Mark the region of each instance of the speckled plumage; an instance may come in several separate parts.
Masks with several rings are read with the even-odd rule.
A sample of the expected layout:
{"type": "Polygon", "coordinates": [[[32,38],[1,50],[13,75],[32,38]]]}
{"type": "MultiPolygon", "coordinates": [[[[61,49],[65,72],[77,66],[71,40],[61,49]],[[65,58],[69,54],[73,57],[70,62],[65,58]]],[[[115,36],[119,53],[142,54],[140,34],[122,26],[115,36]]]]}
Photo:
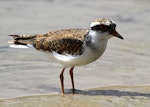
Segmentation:
{"type": "Polygon", "coordinates": [[[25,35],[9,35],[11,36],[15,37],[14,38],[13,42],[16,44],[22,44],[20,45],[27,44],[33,44],[33,45],[36,49],[50,52],[54,51],[60,54],[65,54],[76,55],[80,55],[82,54],[84,49],[83,48],[83,42],[89,30],[85,29],[65,29],[67,30],[52,31],[45,34],[38,34],[33,36],[25,35]]]}
{"type": "Polygon", "coordinates": [[[41,35],[37,35],[36,38],[34,45],[36,49],[40,49],[42,50],[51,52],[54,51],[60,54],[65,54],[78,55],[82,54],[83,50],[83,45],[82,47],[84,39],[88,32],[88,30],[84,29],[68,29],[66,30],[61,30],[53,32],[48,32],[47,34],[41,35]]]}

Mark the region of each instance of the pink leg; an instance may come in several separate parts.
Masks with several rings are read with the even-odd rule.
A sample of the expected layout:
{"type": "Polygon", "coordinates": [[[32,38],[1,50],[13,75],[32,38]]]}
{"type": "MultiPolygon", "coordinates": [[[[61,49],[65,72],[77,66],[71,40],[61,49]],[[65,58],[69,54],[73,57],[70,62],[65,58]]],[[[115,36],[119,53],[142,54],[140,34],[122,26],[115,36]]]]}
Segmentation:
{"type": "Polygon", "coordinates": [[[74,95],[75,91],[74,82],[73,73],[74,66],[69,70],[71,79],[72,85],[72,92],[74,95]]]}
{"type": "Polygon", "coordinates": [[[63,95],[64,93],[64,78],[63,74],[65,69],[64,67],[60,75],[61,88],[63,95]]]}

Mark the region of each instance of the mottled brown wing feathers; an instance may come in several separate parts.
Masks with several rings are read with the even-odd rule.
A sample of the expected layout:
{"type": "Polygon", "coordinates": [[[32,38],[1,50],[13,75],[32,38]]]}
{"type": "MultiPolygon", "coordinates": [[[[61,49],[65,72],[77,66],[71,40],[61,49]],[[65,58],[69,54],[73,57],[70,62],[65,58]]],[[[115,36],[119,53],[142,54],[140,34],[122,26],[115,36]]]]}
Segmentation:
{"type": "Polygon", "coordinates": [[[35,48],[40,50],[40,49],[45,51],[49,51],[50,52],[55,51],[60,54],[65,54],[78,55],[82,54],[83,50],[83,43],[84,39],[88,32],[88,30],[84,29],[69,29],[67,30],[62,30],[54,32],[48,32],[47,34],[43,35],[37,35],[37,37],[34,46],[35,44],[35,48]]]}

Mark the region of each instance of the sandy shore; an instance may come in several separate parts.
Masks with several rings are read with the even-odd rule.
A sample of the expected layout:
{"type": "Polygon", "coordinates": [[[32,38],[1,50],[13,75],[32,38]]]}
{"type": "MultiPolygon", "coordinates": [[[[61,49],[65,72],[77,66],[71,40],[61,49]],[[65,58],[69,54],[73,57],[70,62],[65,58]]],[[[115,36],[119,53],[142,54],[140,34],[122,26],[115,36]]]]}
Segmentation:
{"type": "MultiPolygon", "coordinates": [[[[150,17],[149,13],[150,9],[150,0],[114,0],[113,1],[105,0],[64,0],[0,0],[0,52],[0,107],[17,107],[21,105],[24,106],[51,106],[66,106],[70,104],[73,107],[80,105],[87,107],[92,105],[92,107],[100,105],[103,107],[127,107],[150,107],[149,103],[150,99],[149,97],[150,91],[149,87],[150,85],[150,36],[149,38],[150,32],[149,28],[150,24],[150,17]],[[59,74],[62,68],[59,64],[48,59],[46,56],[39,52],[28,49],[12,49],[8,47],[7,41],[12,39],[6,35],[13,34],[42,34],[52,30],[71,28],[89,28],[90,21],[98,17],[106,17],[114,20],[117,24],[117,31],[123,36],[125,40],[121,40],[116,38],[109,40],[107,48],[103,56],[95,62],[81,67],[75,67],[75,86],[77,89],[84,90],[100,87],[91,91],[81,91],[76,95],[67,94],[62,97],[60,94],[59,74]],[[21,97],[26,96],[28,97],[21,97]]],[[[67,92],[71,85],[70,78],[67,70],[65,73],[65,91],[67,92]]]]}
{"type": "Polygon", "coordinates": [[[64,95],[59,94],[57,95],[44,95],[28,96],[11,99],[0,100],[0,107],[80,107],[78,106],[83,107],[150,107],[150,87],[142,86],[115,86],[111,87],[105,87],[87,90],[88,91],[76,91],[78,92],[74,95],[67,93],[64,95]]]}

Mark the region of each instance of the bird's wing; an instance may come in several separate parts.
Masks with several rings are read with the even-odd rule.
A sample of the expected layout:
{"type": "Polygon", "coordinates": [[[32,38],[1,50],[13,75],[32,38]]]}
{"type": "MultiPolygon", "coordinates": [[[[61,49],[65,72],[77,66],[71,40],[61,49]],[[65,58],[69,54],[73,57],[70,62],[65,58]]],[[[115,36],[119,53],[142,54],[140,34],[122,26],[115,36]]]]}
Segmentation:
{"type": "Polygon", "coordinates": [[[90,31],[86,29],[68,29],[66,30],[61,30],[53,32],[48,32],[47,34],[43,35],[37,35],[36,40],[34,43],[35,48],[39,50],[47,51],[51,52],[55,51],[56,53],[64,55],[65,54],[75,55],[79,55],[82,54],[83,50],[83,43],[84,39],[88,33],[90,31]]]}

